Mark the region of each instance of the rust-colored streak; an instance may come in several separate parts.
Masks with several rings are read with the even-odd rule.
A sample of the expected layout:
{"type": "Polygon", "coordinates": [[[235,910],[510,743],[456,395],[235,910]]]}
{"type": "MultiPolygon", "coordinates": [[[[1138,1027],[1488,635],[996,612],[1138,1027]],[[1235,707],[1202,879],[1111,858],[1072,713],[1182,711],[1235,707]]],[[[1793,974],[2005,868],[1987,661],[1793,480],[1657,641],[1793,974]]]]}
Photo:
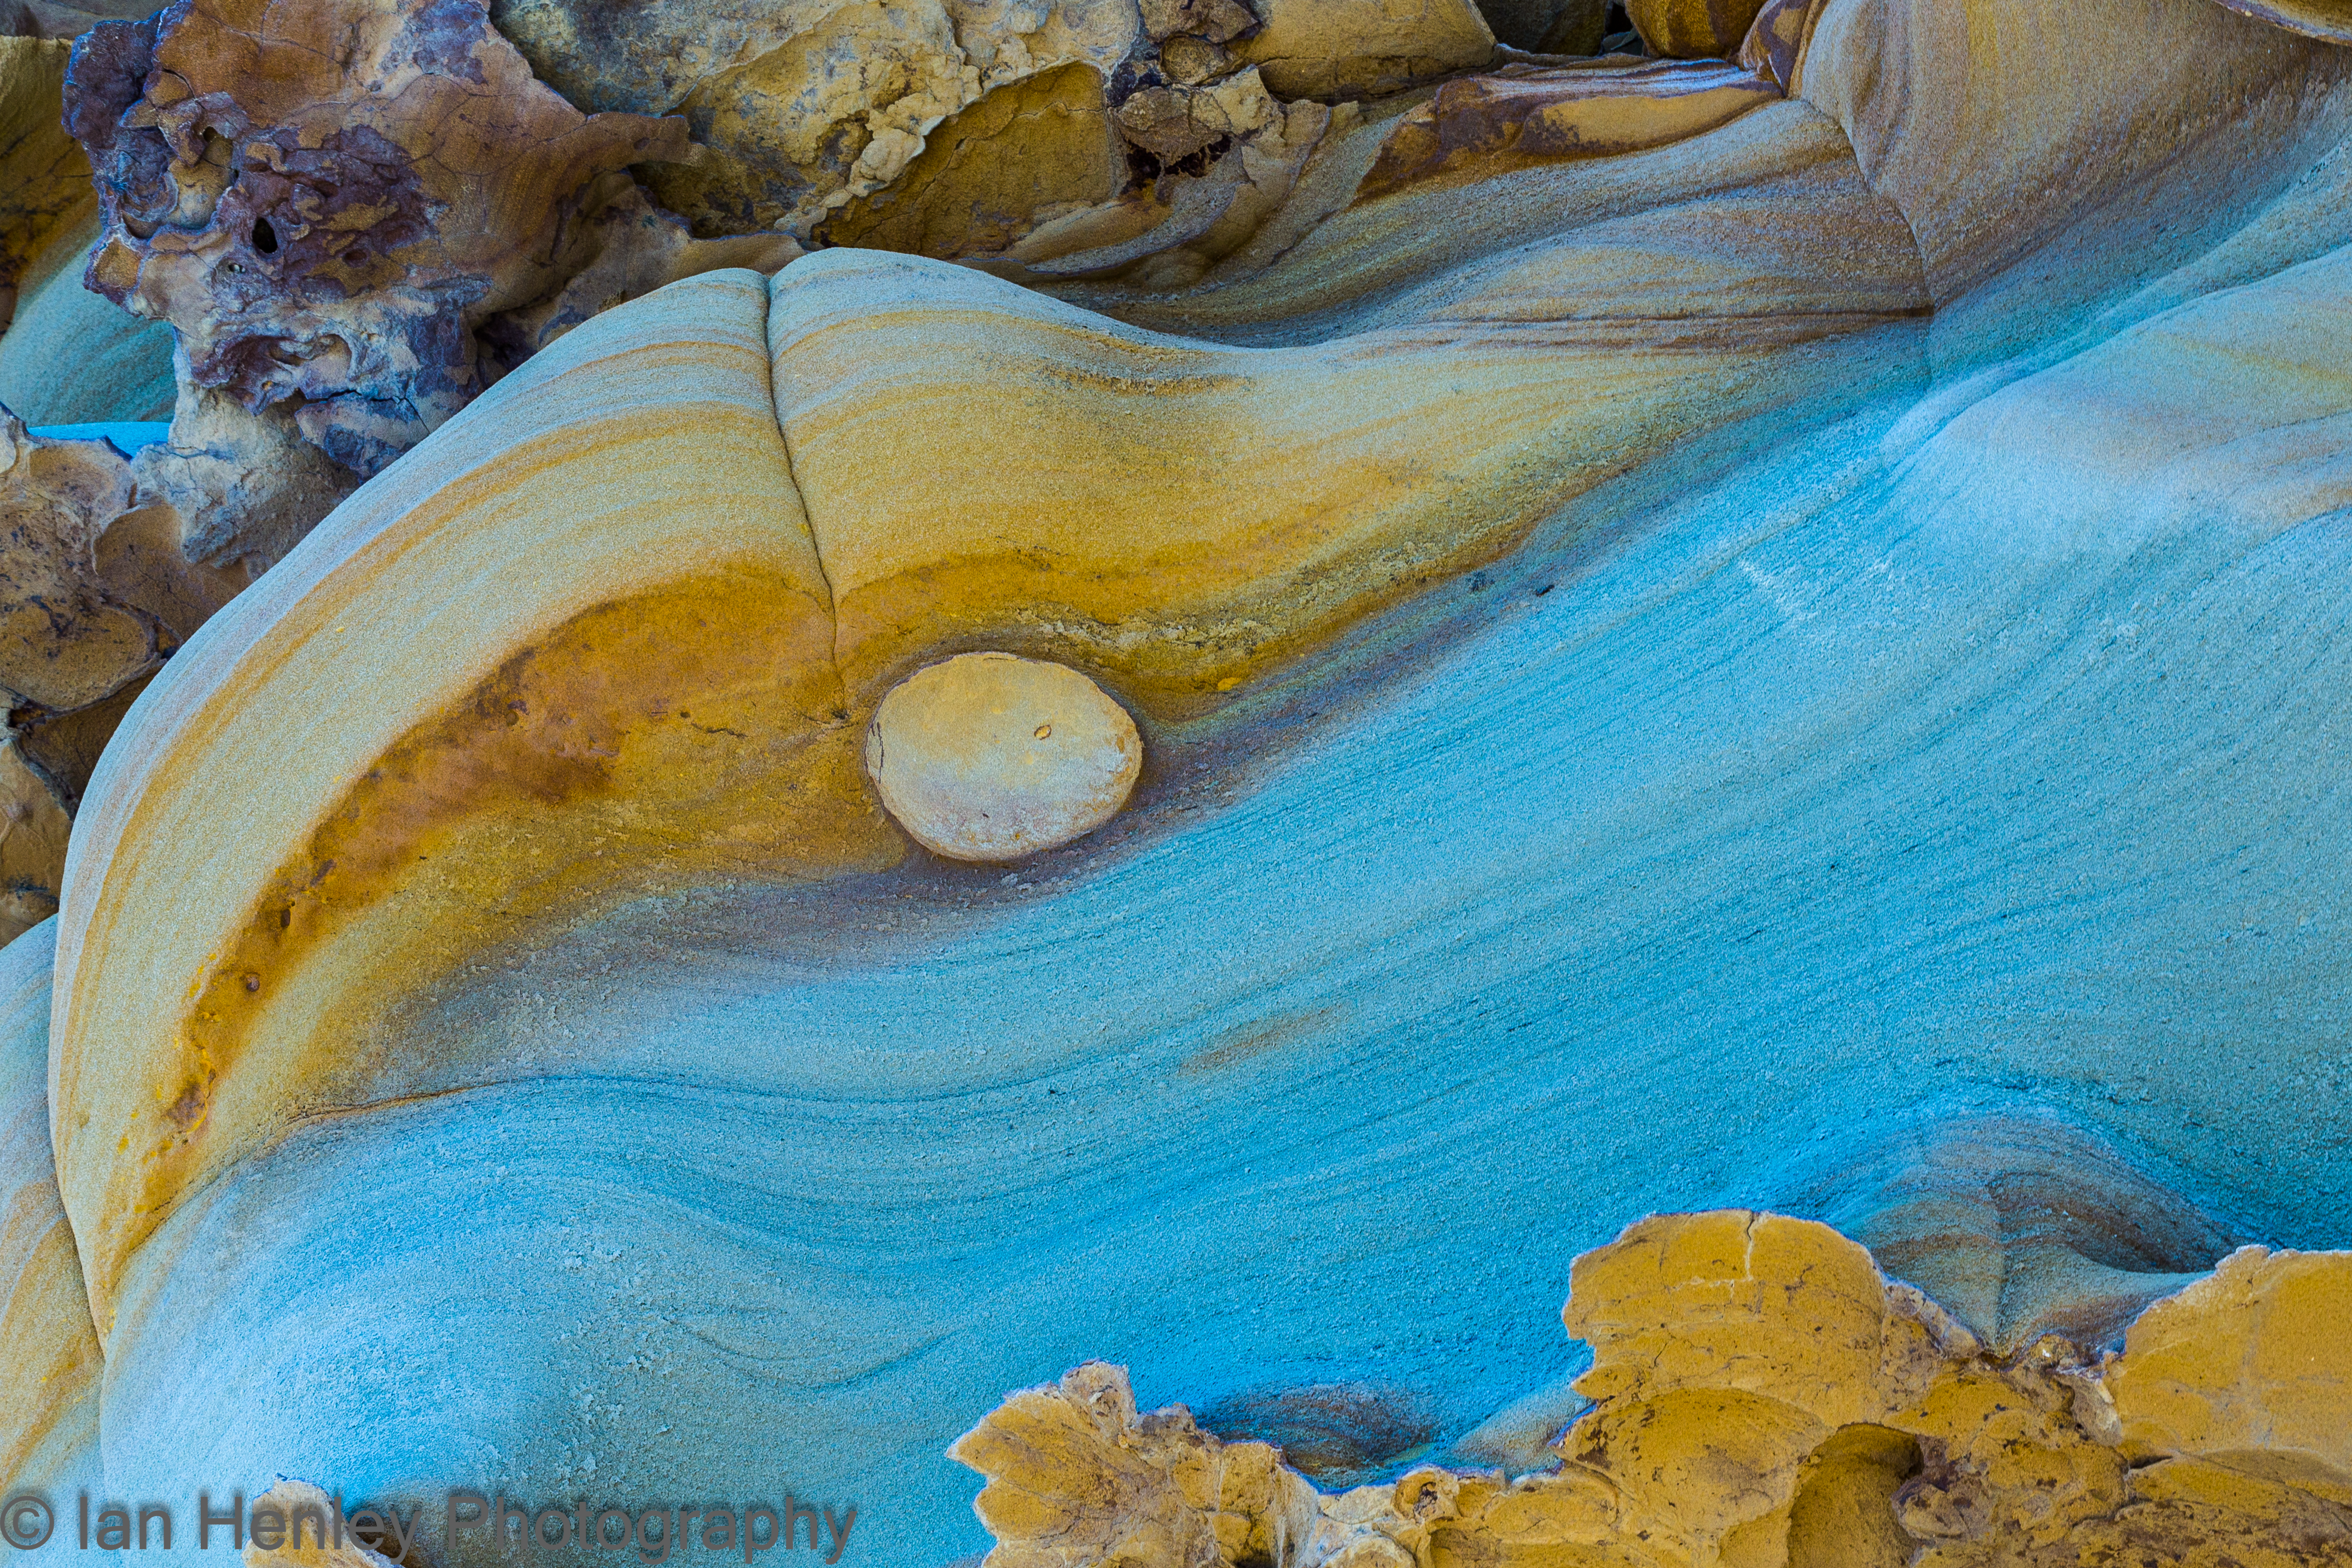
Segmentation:
{"type": "Polygon", "coordinates": [[[1345,1018],[1345,1007],[1336,1005],[1285,1013],[1239,1028],[1190,1055],[1178,1064],[1178,1074],[1188,1077],[1213,1074],[1301,1040],[1328,1031],[1345,1018]]]}
{"type": "Polygon", "coordinates": [[[1783,95],[1776,82],[1720,60],[1657,60],[1633,66],[1506,67],[1498,71],[1447,82],[1431,100],[1401,118],[1357,189],[1358,200],[1370,200],[1431,179],[1485,177],[1539,162],[1635,152],[1695,137],[1783,95]]]}
{"type": "Polygon", "coordinates": [[[900,842],[870,804],[856,769],[854,733],[830,660],[830,619],[821,604],[773,576],[748,571],[592,609],[512,656],[448,712],[415,727],[356,779],[257,897],[236,942],[211,966],[183,1026],[184,1082],[168,1089],[127,1250],[210,1164],[319,1109],[413,1092],[457,1062],[386,1058],[373,1041],[386,1009],[514,936],[644,894],[714,877],[784,878],[889,862],[900,842]],[[266,1124],[222,1126],[216,1114],[226,1082],[265,1038],[271,1081],[299,1087],[270,1095],[266,1124]],[[333,965],[333,1011],[315,1023],[278,1016],[307,965],[333,965]]]}

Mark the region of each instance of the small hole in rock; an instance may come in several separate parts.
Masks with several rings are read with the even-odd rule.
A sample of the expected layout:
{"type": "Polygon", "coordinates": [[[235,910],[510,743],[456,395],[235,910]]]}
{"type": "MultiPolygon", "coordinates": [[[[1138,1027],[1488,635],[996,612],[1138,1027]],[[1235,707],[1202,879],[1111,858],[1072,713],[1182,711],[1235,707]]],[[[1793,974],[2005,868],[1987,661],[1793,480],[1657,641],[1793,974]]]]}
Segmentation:
{"type": "Polygon", "coordinates": [[[257,252],[265,255],[274,254],[278,249],[278,242],[273,227],[266,217],[256,219],[252,232],[252,242],[257,252]]]}

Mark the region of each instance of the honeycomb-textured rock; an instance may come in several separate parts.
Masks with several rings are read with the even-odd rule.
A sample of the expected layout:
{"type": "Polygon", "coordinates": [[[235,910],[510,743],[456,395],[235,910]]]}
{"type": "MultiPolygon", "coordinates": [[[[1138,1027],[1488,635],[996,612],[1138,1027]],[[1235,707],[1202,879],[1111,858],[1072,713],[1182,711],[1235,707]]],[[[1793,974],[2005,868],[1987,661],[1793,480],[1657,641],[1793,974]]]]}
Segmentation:
{"type": "MultiPolygon", "coordinates": [[[[303,436],[347,469],[373,475],[480,392],[504,367],[476,336],[502,312],[532,307],[636,234],[675,258],[683,238],[665,239],[640,203],[619,228],[604,222],[612,203],[635,201],[634,186],[604,179],[632,164],[693,158],[683,120],[582,112],[532,78],[524,59],[474,4],[373,7],[344,0],[254,0],[98,26],[77,43],[66,86],[66,125],[91,157],[106,229],[87,272],[90,288],[175,329],[184,392],[218,393],[255,414],[284,402],[303,436]]],[[[736,250],[711,254],[698,265],[737,265],[752,258],[736,250]]],[[[694,269],[667,265],[657,281],[694,269]]]]}
{"type": "Polygon", "coordinates": [[[2015,1358],[1998,1357],[1922,1294],[1885,1280],[1864,1249],[1822,1225],[1750,1210],[1654,1217],[1577,1261],[1565,1323],[1595,1354],[1578,1388],[1595,1402],[1562,1436],[1556,1467],[1518,1478],[1426,1469],[1335,1495],[1319,1493],[1264,1443],[1221,1443],[1180,1406],[1139,1416],[1124,1369],[1090,1363],[1050,1386],[1016,1393],[950,1450],[989,1479],[974,1508],[998,1541],[987,1568],[1160,1562],[1227,1568],[1272,1560],[1304,1568],[1566,1562],[1675,1568],[1748,1563],[1845,1568],[2129,1561],[2133,1552],[2286,1568],[2352,1556],[2352,1531],[2336,1506],[2348,1479],[2339,1415],[2352,1363],[2339,1331],[2352,1312],[2352,1253],[2271,1256],[2251,1249],[2142,1316],[2123,1353],[2095,1363],[2054,1338],[2015,1358]]]}

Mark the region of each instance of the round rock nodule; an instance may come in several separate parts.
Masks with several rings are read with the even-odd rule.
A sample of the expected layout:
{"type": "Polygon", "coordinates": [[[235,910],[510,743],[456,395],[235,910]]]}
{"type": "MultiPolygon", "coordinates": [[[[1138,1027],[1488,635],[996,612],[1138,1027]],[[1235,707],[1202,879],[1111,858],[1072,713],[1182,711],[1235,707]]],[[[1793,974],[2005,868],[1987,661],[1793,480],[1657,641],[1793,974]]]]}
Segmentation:
{"type": "Polygon", "coordinates": [[[1091,680],[1069,667],[1002,653],[966,653],[919,670],[884,696],[866,735],[865,762],[887,810],[913,837],[941,856],[962,861],[1008,861],[1069,842],[1102,826],[1123,806],[1139,775],[1143,747],[1129,714],[1091,680]]]}

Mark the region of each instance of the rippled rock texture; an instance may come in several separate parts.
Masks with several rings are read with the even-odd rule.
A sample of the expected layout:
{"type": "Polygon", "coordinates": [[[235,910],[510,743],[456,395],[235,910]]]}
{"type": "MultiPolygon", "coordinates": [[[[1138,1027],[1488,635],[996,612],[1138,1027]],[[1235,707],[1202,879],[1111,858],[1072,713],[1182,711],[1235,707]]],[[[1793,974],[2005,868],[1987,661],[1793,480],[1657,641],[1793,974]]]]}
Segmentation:
{"type": "Polygon", "coordinates": [[[173,331],[172,427],[130,444],[10,421],[11,875],[73,823],[50,924],[7,947],[13,1013],[11,1289],[0,1457],[51,1489],[437,1497],[457,1485],[620,1505],[783,1493],[856,1504],[858,1561],[1027,1565],[2330,1563],[2347,1554],[2347,1034],[2337,715],[2347,670],[2352,58],[2326,32],[2198,0],[1860,0],[1630,7],[1613,56],[1547,53],[1593,16],[1272,0],[1002,6],[191,4],[84,33],[58,99],[97,173],[92,209],[21,251],[20,315],[87,244],[91,281],[173,331]],[[1023,692],[931,676],[977,655],[1023,692]]]}

